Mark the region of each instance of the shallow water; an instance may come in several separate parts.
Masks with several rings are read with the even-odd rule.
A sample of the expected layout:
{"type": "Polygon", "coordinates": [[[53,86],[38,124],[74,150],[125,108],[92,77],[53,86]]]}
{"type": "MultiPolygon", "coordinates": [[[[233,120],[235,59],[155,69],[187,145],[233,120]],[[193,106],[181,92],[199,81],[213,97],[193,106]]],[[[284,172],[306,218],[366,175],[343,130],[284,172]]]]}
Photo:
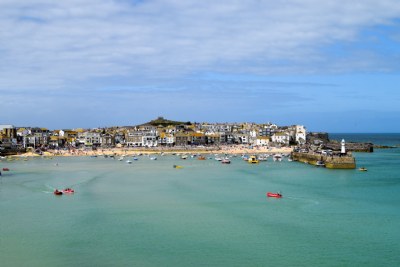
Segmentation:
{"type": "Polygon", "coordinates": [[[400,261],[400,229],[400,149],[390,149],[368,154],[356,153],[357,165],[368,167],[368,172],[353,170],[331,170],[293,162],[274,162],[270,159],[257,165],[249,165],[237,156],[229,166],[213,160],[180,159],[175,156],[159,156],[156,162],[144,155],[131,164],[112,159],[83,157],[72,158],[32,159],[26,161],[0,162],[0,167],[7,167],[11,169],[0,177],[0,250],[2,266],[47,266],[55,264],[62,266],[266,266],[274,264],[289,266],[397,266],[400,261]],[[53,189],[71,187],[77,191],[74,195],[53,196],[53,189]],[[283,199],[265,198],[266,191],[283,191],[283,199]],[[185,166],[183,169],[173,169],[173,164],[185,166]]]}

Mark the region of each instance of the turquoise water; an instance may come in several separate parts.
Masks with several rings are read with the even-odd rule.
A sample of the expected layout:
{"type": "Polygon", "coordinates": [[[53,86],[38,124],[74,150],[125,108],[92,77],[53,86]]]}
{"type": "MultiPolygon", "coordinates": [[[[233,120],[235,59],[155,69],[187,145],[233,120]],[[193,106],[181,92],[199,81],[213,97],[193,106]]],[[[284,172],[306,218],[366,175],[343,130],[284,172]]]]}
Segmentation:
{"type": "Polygon", "coordinates": [[[293,162],[264,162],[258,165],[250,165],[238,158],[232,158],[232,165],[225,165],[213,160],[200,161],[195,159],[181,160],[175,156],[159,156],[156,162],[144,156],[130,164],[113,159],[82,157],[76,158],[34,159],[27,161],[0,162],[0,168],[8,167],[11,171],[0,176],[0,250],[1,266],[255,266],[269,266],[277,264],[284,266],[397,266],[400,261],[400,149],[390,149],[368,154],[356,153],[357,165],[368,167],[368,172],[353,170],[331,170],[293,162]],[[73,195],[53,196],[53,188],[73,187],[77,192],[73,195]],[[281,190],[283,199],[266,199],[265,192],[281,190]],[[183,169],[172,169],[173,164],[184,165],[183,169]]]}

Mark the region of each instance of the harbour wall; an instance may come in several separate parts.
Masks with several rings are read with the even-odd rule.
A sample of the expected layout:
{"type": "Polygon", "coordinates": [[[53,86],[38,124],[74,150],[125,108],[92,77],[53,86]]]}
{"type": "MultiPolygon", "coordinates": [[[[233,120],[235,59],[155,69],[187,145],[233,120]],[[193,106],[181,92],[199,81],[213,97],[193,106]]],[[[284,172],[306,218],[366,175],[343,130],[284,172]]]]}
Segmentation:
{"type": "Polygon", "coordinates": [[[294,161],[297,161],[310,164],[313,165],[317,165],[317,162],[320,161],[324,162],[326,168],[335,169],[355,169],[356,167],[356,163],[355,158],[351,155],[353,154],[349,153],[345,156],[328,156],[315,153],[307,153],[293,152],[292,151],[291,156],[294,161]]]}

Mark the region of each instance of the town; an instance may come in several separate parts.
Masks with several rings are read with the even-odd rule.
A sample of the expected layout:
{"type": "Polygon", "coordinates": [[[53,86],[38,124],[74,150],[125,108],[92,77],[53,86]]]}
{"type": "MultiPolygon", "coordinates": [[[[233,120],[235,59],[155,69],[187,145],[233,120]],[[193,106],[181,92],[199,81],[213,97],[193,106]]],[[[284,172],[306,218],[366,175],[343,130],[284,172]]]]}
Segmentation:
{"type": "Polygon", "coordinates": [[[147,123],[135,126],[113,127],[89,129],[64,129],[50,130],[46,128],[34,127],[16,127],[12,125],[0,125],[0,153],[6,154],[6,152],[24,151],[30,148],[38,152],[50,149],[74,149],[84,148],[88,149],[109,148],[132,148],[136,147],[149,148],[160,147],[171,148],[191,146],[212,147],[239,144],[251,146],[278,146],[305,145],[307,132],[303,125],[281,126],[271,123],[260,124],[252,123],[200,123],[182,122],[167,120],[162,117],[158,118],[147,123]]]}

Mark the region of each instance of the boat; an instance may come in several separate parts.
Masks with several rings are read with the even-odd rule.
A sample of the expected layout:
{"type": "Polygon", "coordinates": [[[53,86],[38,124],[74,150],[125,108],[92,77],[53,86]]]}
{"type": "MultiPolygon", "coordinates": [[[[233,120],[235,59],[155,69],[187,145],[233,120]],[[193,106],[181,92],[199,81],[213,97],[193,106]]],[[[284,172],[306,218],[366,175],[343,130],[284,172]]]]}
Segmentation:
{"type": "Polygon", "coordinates": [[[133,160],[137,161],[139,159],[137,157],[133,157],[133,160]]]}
{"type": "Polygon", "coordinates": [[[367,169],[365,167],[361,167],[357,170],[362,171],[367,171],[367,169]]]}
{"type": "Polygon", "coordinates": [[[157,160],[157,157],[150,157],[150,160],[157,160]]]}
{"type": "Polygon", "coordinates": [[[253,164],[258,164],[259,162],[259,161],[256,156],[252,155],[254,156],[250,156],[248,160],[248,163],[253,164]]]}
{"type": "Polygon", "coordinates": [[[317,161],[315,165],[315,166],[324,167],[325,165],[326,164],[322,161],[317,161]]]}
{"type": "Polygon", "coordinates": [[[206,160],[206,157],[202,156],[198,156],[197,159],[200,160],[206,160]]]}
{"type": "Polygon", "coordinates": [[[178,169],[184,168],[182,167],[184,166],[177,165],[173,165],[173,168],[178,169]]]}
{"type": "Polygon", "coordinates": [[[222,161],[224,159],[220,157],[215,157],[215,160],[218,161],[222,161]]]}
{"type": "Polygon", "coordinates": [[[2,168],[3,171],[10,171],[9,168],[2,168]]]}
{"type": "Polygon", "coordinates": [[[121,157],[117,160],[121,161],[125,158],[123,157],[121,157]]]}
{"type": "Polygon", "coordinates": [[[187,155],[183,155],[182,154],[181,159],[185,160],[189,157],[187,155]]]}
{"type": "Polygon", "coordinates": [[[276,154],[273,156],[273,160],[276,161],[282,161],[282,155],[280,154],[276,154]]]}
{"type": "Polygon", "coordinates": [[[73,194],[74,192],[74,190],[70,188],[67,188],[63,190],[62,193],[67,194],[73,194]]]}
{"type": "Polygon", "coordinates": [[[266,195],[267,197],[282,198],[282,194],[280,193],[267,192],[266,195]]]}
{"type": "Polygon", "coordinates": [[[64,192],[57,190],[59,189],[55,189],[54,193],[53,191],[54,195],[62,195],[63,193],[64,192]]]}
{"type": "Polygon", "coordinates": [[[126,163],[131,164],[132,162],[133,161],[127,160],[126,163]]]}
{"type": "Polygon", "coordinates": [[[231,162],[229,158],[225,158],[220,162],[223,164],[230,164],[231,162]]]}
{"type": "Polygon", "coordinates": [[[293,160],[290,156],[288,159],[289,162],[292,162],[293,160]]]}
{"type": "Polygon", "coordinates": [[[264,155],[260,155],[258,158],[259,161],[267,161],[268,160],[268,156],[264,155]]]}

